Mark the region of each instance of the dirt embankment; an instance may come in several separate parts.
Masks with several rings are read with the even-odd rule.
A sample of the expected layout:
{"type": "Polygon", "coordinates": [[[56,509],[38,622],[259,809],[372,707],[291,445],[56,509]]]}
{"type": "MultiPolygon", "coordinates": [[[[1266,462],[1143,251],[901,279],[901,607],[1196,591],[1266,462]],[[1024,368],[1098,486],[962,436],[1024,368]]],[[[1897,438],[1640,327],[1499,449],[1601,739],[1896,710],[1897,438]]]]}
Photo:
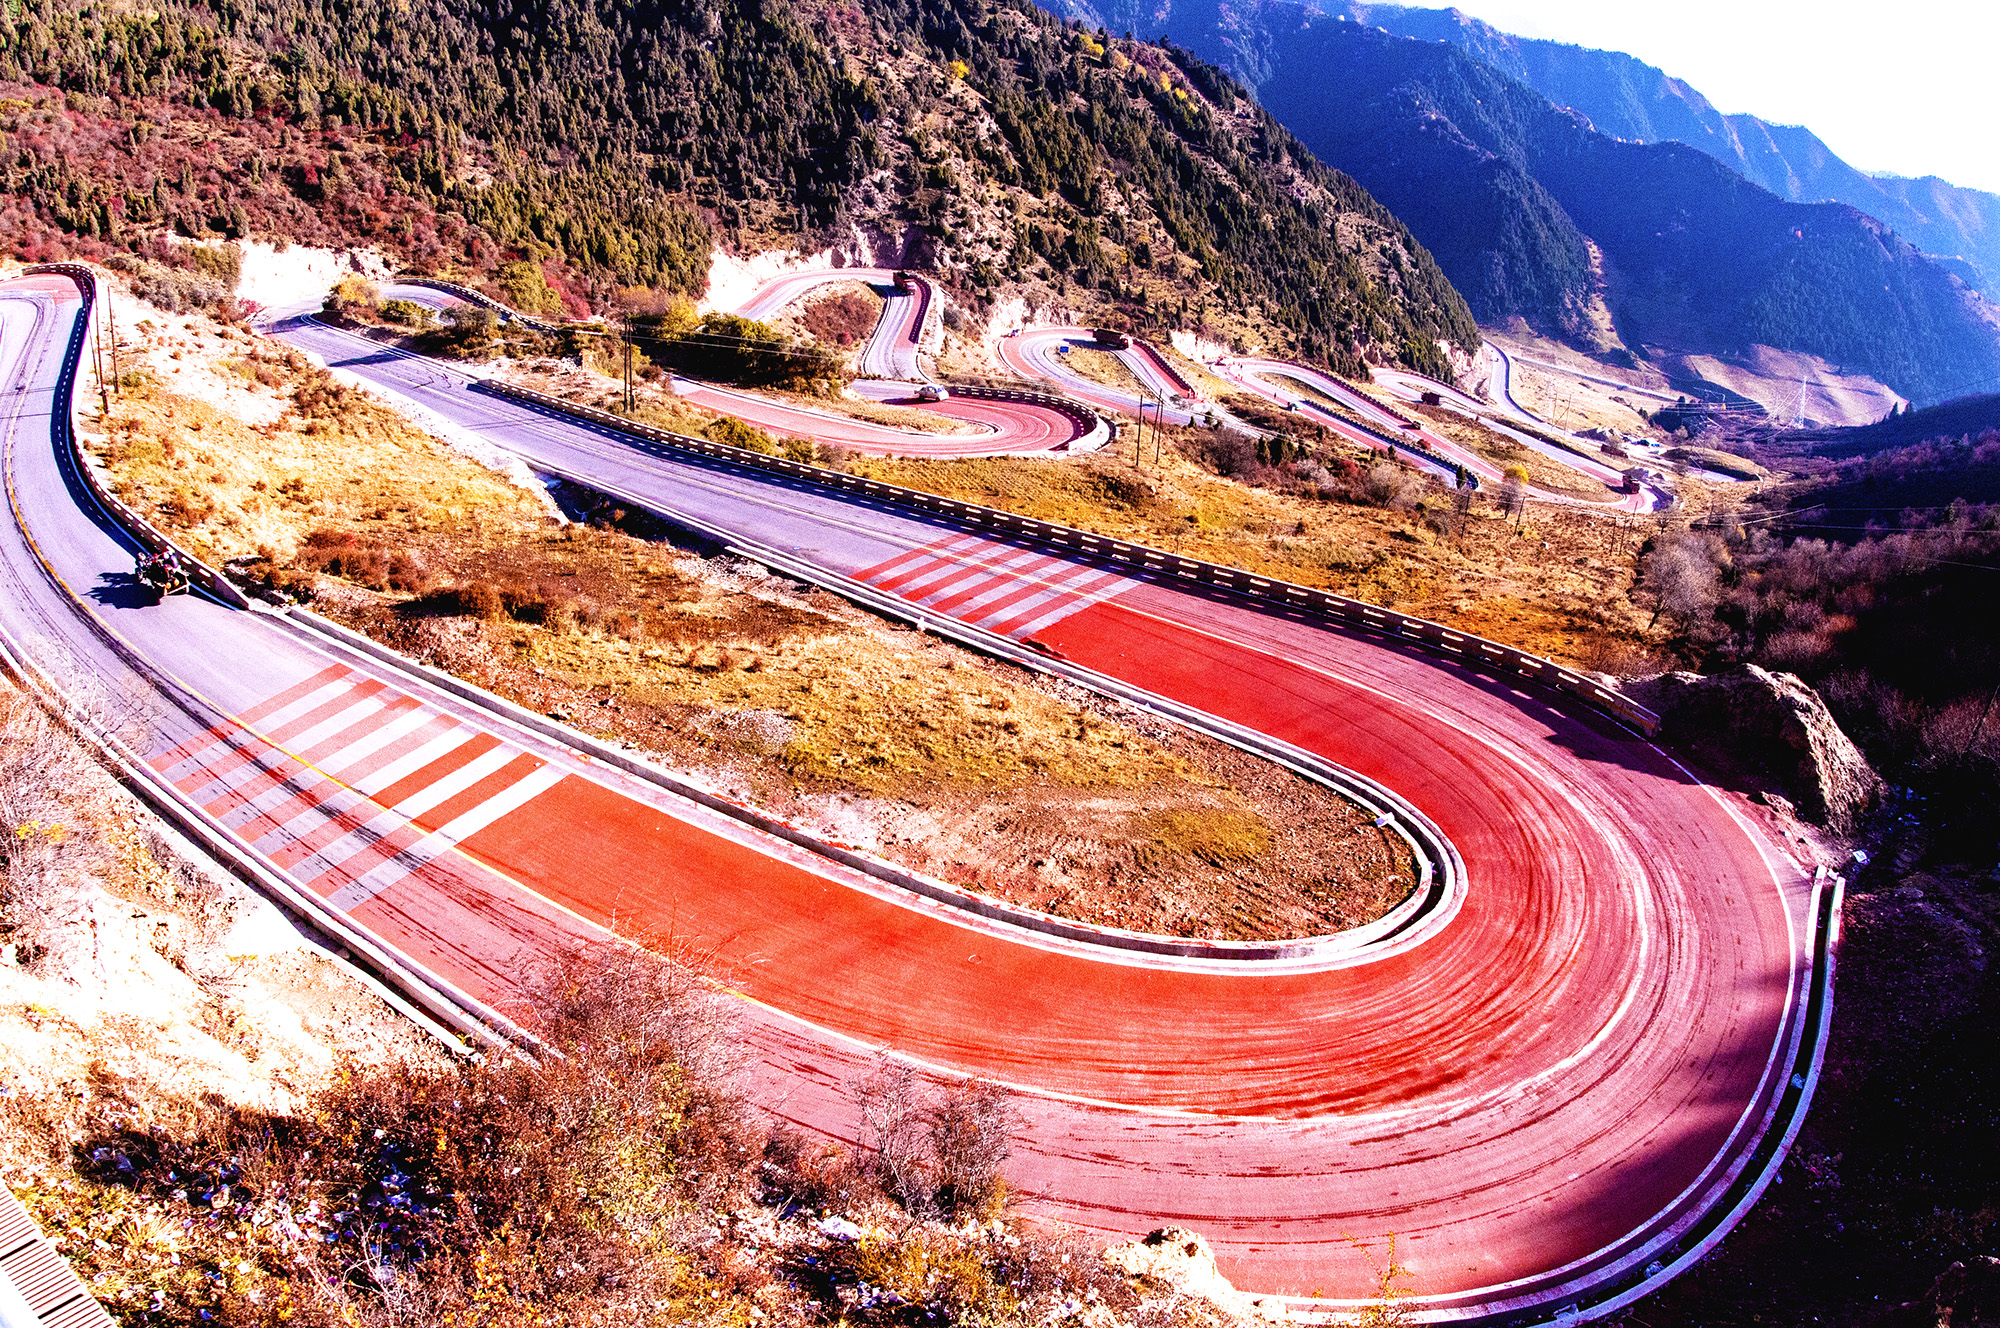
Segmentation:
{"type": "Polygon", "coordinates": [[[414,655],[614,741],[630,743],[787,818],[950,880],[1074,919],[1194,936],[1247,939],[1324,933],[1379,917],[1414,886],[1408,850],[1333,792],[1231,749],[873,618],[837,600],[662,543],[664,531],[581,495],[565,494],[584,524],[553,517],[546,493],[486,470],[284,351],[221,329],[140,330],[130,351],[143,370],[93,440],[127,498],[268,592],[315,596],[317,607],[414,655]],[[206,400],[171,391],[162,364],[202,365],[217,389],[206,400]]]}

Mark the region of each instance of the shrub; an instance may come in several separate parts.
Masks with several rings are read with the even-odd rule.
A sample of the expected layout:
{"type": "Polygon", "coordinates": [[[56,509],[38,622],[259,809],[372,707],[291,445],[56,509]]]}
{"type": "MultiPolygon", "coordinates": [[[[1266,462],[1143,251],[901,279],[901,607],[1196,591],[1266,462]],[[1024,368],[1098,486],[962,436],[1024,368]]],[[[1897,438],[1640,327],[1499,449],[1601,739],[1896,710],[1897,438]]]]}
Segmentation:
{"type": "Polygon", "coordinates": [[[504,617],[560,631],[598,624],[604,613],[598,602],[555,578],[508,573],[495,578],[475,577],[422,595],[405,606],[405,612],[414,616],[458,616],[492,620],[504,617]]]}
{"type": "Polygon", "coordinates": [[[1011,1116],[1002,1091],[985,1081],[968,1080],[934,1091],[925,1088],[914,1068],[882,1057],[855,1089],[870,1155],[868,1170],[884,1192],[916,1216],[939,1214],[954,1220],[973,1215],[989,1216],[998,1208],[1006,1193],[1000,1167],[1010,1153],[1011,1116]]]}
{"type": "Polygon", "coordinates": [[[0,945],[11,950],[16,962],[35,970],[62,970],[91,954],[88,895],[94,876],[109,865],[111,854],[98,828],[76,803],[94,773],[88,755],[38,706],[18,691],[0,689],[0,945]]]}
{"type": "Polygon", "coordinates": [[[780,448],[768,434],[733,417],[721,416],[705,427],[704,434],[710,441],[766,455],[776,455],[780,448]]]}
{"type": "Polygon", "coordinates": [[[350,275],[341,279],[325,298],[323,312],[339,318],[361,318],[375,316],[379,306],[379,289],[360,275],[350,275]]]}
{"type": "Polygon", "coordinates": [[[839,366],[830,353],[819,347],[792,342],[768,325],[733,315],[715,315],[695,329],[660,338],[655,358],[692,377],[723,382],[812,390],[817,384],[838,381],[839,366]]]}
{"type": "Polygon", "coordinates": [[[306,535],[293,559],[294,569],[331,574],[378,591],[393,590],[420,594],[430,588],[430,577],[421,559],[406,551],[388,549],[353,532],[322,528],[306,535]]]}
{"type": "Polygon", "coordinates": [[[686,1289],[710,1240],[707,1216],[735,1195],[754,1152],[735,1078],[742,1060],[732,1007],[684,967],[641,952],[608,945],[556,955],[526,976],[516,1013],[542,1040],[535,1060],[509,1055],[351,1071],[295,1117],[272,1117],[207,1100],[162,1123],[117,1126],[80,1150],[99,1181],[136,1190],[191,1227],[238,1214],[247,1239],[234,1249],[263,1265],[262,1287],[239,1276],[165,1283],[188,1317],[229,1324],[653,1322],[659,1306],[686,1289]]]}
{"type": "Polygon", "coordinates": [[[433,324],[435,316],[428,307],[409,300],[393,299],[381,303],[378,314],[385,321],[416,329],[426,329],[433,324]]]}
{"type": "Polygon", "coordinates": [[[499,269],[498,282],[509,304],[521,312],[536,315],[554,315],[563,312],[563,300],[539,264],[523,260],[503,264],[499,269]]]}

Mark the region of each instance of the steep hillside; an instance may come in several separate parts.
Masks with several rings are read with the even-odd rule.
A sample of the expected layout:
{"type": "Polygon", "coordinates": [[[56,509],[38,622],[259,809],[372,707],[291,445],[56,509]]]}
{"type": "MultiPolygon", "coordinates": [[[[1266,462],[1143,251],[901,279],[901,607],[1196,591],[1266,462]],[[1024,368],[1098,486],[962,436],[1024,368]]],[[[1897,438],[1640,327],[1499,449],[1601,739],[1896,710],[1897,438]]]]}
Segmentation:
{"type": "Polygon", "coordinates": [[[1806,127],[1773,124],[1751,114],[1724,114],[1692,86],[1628,54],[1510,35],[1461,12],[1353,2],[1326,6],[1330,11],[1405,37],[1449,42],[1561,105],[1582,113],[1604,134],[1638,143],[1677,142],[1696,147],[1777,196],[1793,202],[1833,201],[1848,204],[1887,224],[1924,253],[1963,261],[1952,269],[1990,296],[2000,292],[2000,195],[1956,186],[1936,177],[1873,176],[1851,167],[1806,127]]]}
{"type": "MultiPolygon", "coordinates": [[[[1870,175],[1850,166],[1806,127],[1773,124],[1751,114],[1725,114],[1687,83],[1627,54],[1516,36],[1455,9],[1418,8],[1354,0],[1326,0],[1313,6],[1324,13],[1420,40],[1448,42],[1565,108],[1576,110],[1606,135],[1639,143],[1679,142],[1699,149],[1788,202],[1844,202],[1883,222],[1928,255],[1950,260],[1949,269],[1991,297],[2000,295],[2000,195],[1956,186],[1941,179],[1870,175]]],[[[1215,25],[1216,7],[1206,3],[1168,8],[1129,0],[1073,0],[1057,7],[1145,37],[1165,34],[1219,60],[1198,37],[1201,24],[1215,25]]],[[[1254,35],[1258,9],[1234,9],[1222,22],[1237,57],[1268,49],[1268,34],[1254,35]]]]}
{"type": "Polygon", "coordinates": [[[1353,175],[1413,226],[1484,323],[1516,317],[1581,344],[1607,345],[1594,306],[1607,303],[1617,338],[1632,349],[1741,354],[1758,345],[1814,354],[1920,400],[1936,400],[2000,377],[2000,342],[1994,310],[1881,224],[1842,204],[1790,204],[1685,145],[1620,142],[1449,43],[1400,37],[1287,0],[1228,7],[1196,0],[1189,8],[1149,11],[1155,26],[1244,77],[1268,109],[1325,159],[1353,175]]]}
{"type": "Polygon", "coordinates": [[[1366,355],[1449,373],[1437,343],[1478,344],[1464,304],[1406,229],[1351,179],[1327,168],[1215,71],[1146,44],[1098,42],[1020,1],[874,0],[862,7],[768,0],[550,0],[527,9],[487,10],[448,0],[270,0],[106,14],[70,0],[25,0],[0,15],[0,96],[0,226],[21,257],[134,246],[172,263],[185,253],[159,237],[267,236],[381,244],[417,266],[486,274],[508,260],[539,263],[559,295],[604,306],[627,287],[699,291],[712,247],[843,243],[939,271],[974,306],[1011,296],[1222,330],[1355,370],[1366,355]]]}

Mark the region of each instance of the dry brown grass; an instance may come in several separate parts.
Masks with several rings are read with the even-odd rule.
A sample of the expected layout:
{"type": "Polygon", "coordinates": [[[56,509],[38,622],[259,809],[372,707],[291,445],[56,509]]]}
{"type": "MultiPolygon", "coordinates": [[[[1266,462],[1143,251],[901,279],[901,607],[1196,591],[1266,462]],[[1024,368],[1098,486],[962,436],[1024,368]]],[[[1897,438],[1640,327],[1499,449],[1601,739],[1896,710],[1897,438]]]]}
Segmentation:
{"type": "Polygon", "coordinates": [[[96,879],[117,866],[109,833],[116,819],[109,797],[107,778],[69,734],[29,697],[0,682],[0,961],[42,974],[65,976],[92,958],[92,903],[96,879]]]}
{"type": "Polygon", "coordinates": [[[1659,523],[1647,518],[1534,504],[1523,527],[1501,518],[1489,497],[1478,498],[1459,540],[1450,509],[1453,495],[1441,483],[1412,477],[1417,494],[1407,507],[1361,506],[1251,486],[1218,476],[1168,446],[1156,468],[1149,443],[1145,468],[1134,467],[1130,449],[1064,461],[1010,458],[939,461],[864,458],[848,468],[882,480],[1328,589],[1440,622],[1572,664],[1603,668],[1605,660],[1644,651],[1647,612],[1629,601],[1640,548],[1659,523]]]}
{"type": "Polygon", "coordinates": [[[1062,358],[1069,369],[1087,379],[1121,391],[1137,394],[1149,392],[1129,367],[1111,351],[1084,345],[1072,345],[1068,354],[1062,358]]]}
{"type": "Polygon", "coordinates": [[[334,526],[368,532],[384,543],[440,536],[469,537],[493,526],[540,527],[547,515],[535,496],[467,459],[356,391],[344,387],[287,349],[258,341],[230,362],[241,372],[236,398],[215,402],[173,392],[156,382],[136,384],[114,402],[109,421],[87,421],[86,443],[104,460],[125,500],[176,531],[198,555],[217,562],[263,550],[287,560],[311,531],[334,526]],[[270,420],[258,426],[244,422],[261,414],[270,420]]]}
{"type": "MultiPolygon", "coordinates": [[[[1528,484],[1543,491],[1599,502],[1611,501],[1614,495],[1604,482],[1593,479],[1529,446],[1445,408],[1403,403],[1404,412],[1422,417],[1433,430],[1504,470],[1517,465],[1526,471],[1528,484]]],[[[1615,458],[1600,457],[1607,464],[1619,464],[1615,458]]]]}
{"type": "Polygon", "coordinates": [[[864,281],[834,283],[816,290],[800,308],[785,321],[794,322],[799,329],[819,340],[844,349],[866,343],[878,322],[883,305],[883,299],[864,281]]]}
{"type": "MultiPolygon", "coordinates": [[[[1360,813],[1327,791],[1184,734],[1157,730],[915,633],[888,627],[825,595],[803,595],[614,528],[553,524],[540,502],[281,352],[245,356],[231,344],[246,402],[263,402],[270,424],[247,428],[220,407],[154,388],[116,407],[105,452],[124,490],[203,550],[272,592],[314,596],[321,610],[524,703],[723,780],[764,805],[952,880],[1073,916],[1206,936],[1325,931],[1402,897],[1409,872],[1368,837],[1348,842],[1360,813]],[[1147,818],[1155,813],[1282,826],[1268,855],[1218,854],[1209,842],[1160,842],[1147,818]],[[1304,827],[1341,850],[1309,852],[1304,827]],[[277,458],[275,483],[256,470],[264,456],[277,458]],[[1006,852],[977,847],[1003,833],[1006,852]]],[[[1109,470],[1089,482],[1098,503],[1143,499],[1149,489],[1109,470]]],[[[615,507],[599,505],[599,518],[623,521],[615,507]]]]}

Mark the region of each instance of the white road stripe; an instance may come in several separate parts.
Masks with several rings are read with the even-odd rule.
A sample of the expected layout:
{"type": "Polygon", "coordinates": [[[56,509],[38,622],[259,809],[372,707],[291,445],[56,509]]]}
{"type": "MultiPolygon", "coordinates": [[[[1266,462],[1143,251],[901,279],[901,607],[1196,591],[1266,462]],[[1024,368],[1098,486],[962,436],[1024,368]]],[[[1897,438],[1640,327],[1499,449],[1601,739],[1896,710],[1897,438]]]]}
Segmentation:
{"type": "Polygon", "coordinates": [[[1025,580],[1019,573],[1037,563],[1052,561],[1045,555],[1032,552],[1017,553],[1013,556],[992,562],[977,564],[955,564],[949,569],[945,583],[920,592],[919,588],[936,579],[927,577],[899,588],[895,593],[919,603],[926,603],[964,590],[967,586],[999,578],[1018,586],[1025,580]]]}
{"type": "Polygon", "coordinates": [[[284,747],[295,752],[306,751],[372,715],[378,714],[399,697],[397,693],[384,689],[360,700],[311,728],[285,740],[284,747]]]}
{"type": "Polygon", "coordinates": [[[323,684],[315,690],[258,720],[254,727],[258,733],[271,733],[315,709],[343,692],[351,692],[367,680],[363,676],[351,674],[323,684]]]}
{"type": "Polygon", "coordinates": [[[399,829],[424,812],[439,805],[497,771],[522,754],[519,750],[502,743],[390,808],[386,808],[294,866],[291,871],[308,880],[331,869],[399,829]]]}
{"type": "Polygon", "coordinates": [[[435,719],[438,713],[419,706],[334,753],[322,758],[317,764],[337,779],[341,770],[350,768],[435,719]]]}
{"type": "Polygon", "coordinates": [[[461,842],[560,782],[568,772],[552,764],[541,767],[506,790],[436,830],[329,896],[329,903],[345,913],[411,875],[461,842]]]}
{"type": "Polygon", "coordinates": [[[347,789],[339,788],[333,794],[319,802],[303,808],[252,842],[265,853],[275,853],[287,845],[305,840],[324,824],[338,820],[357,808],[365,806],[368,800],[347,789]]]}
{"type": "Polygon", "coordinates": [[[1076,596],[1069,602],[1029,622],[1009,629],[1007,634],[1019,639],[1026,639],[1041,630],[1096,603],[1112,598],[1136,583],[1122,578],[1114,578],[1111,582],[1089,592],[1076,596]]]}
{"type": "Polygon", "coordinates": [[[353,784],[359,792],[371,796],[392,786],[408,775],[441,758],[476,736],[478,731],[460,723],[442,734],[353,784]]]}
{"type": "Polygon", "coordinates": [[[982,536],[965,535],[935,544],[911,549],[876,567],[865,579],[876,585],[899,574],[926,558],[942,556],[954,551],[961,551],[988,543],[982,536]]]}
{"type": "Polygon", "coordinates": [[[976,550],[964,550],[948,557],[940,556],[920,574],[893,587],[893,592],[905,598],[916,598],[927,586],[935,591],[939,582],[962,577],[989,575],[998,568],[1042,556],[1031,552],[1024,553],[1001,546],[989,544],[976,550]]]}

